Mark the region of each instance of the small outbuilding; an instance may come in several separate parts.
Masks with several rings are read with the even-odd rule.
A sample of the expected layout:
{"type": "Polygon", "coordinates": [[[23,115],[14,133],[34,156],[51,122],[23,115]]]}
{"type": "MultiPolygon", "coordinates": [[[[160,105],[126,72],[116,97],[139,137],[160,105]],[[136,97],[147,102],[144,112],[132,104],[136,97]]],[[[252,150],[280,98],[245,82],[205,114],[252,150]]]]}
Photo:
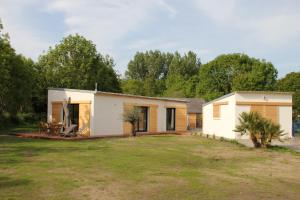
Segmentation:
{"type": "Polygon", "coordinates": [[[252,91],[237,91],[223,96],[207,103],[203,104],[203,133],[231,139],[245,139],[249,136],[242,136],[238,133],[234,132],[235,127],[239,122],[239,117],[242,112],[247,112],[254,111],[259,112],[263,116],[272,120],[272,121],[281,125],[281,129],[283,129],[286,134],[285,137],[292,138],[292,93],[286,92],[278,92],[252,91]]]}
{"type": "Polygon", "coordinates": [[[147,134],[169,132],[185,132],[187,129],[187,105],[188,101],[184,100],[166,98],[150,97],[125,94],[88,90],[83,90],[59,88],[48,88],[48,112],[47,114],[48,122],[53,123],[63,123],[64,119],[64,105],[68,102],[68,110],[71,123],[77,126],[82,135],[93,137],[94,136],[119,136],[131,134],[131,126],[128,122],[124,122],[122,118],[123,114],[135,107],[140,107],[140,120],[136,125],[136,131],[142,133],[147,134]]]}

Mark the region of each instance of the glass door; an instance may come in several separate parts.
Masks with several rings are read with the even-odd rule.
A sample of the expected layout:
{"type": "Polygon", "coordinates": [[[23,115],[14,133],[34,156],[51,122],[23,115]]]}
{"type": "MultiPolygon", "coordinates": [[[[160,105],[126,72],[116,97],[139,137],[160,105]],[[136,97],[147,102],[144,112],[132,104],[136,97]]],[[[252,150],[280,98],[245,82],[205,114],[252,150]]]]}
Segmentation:
{"type": "Polygon", "coordinates": [[[79,124],[79,104],[69,104],[68,107],[69,111],[69,115],[71,122],[71,124],[76,124],[78,129],[79,124]]]}
{"type": "Polygon", "coordinates": [[[175,128],[175,108],[167,108],[166,111],[166,127],[167,131],[171,131],[173,130],[174,132],[175,128]]]}
{"type": "Polygon", "coordinates": [[[136,131],[139,132],[147,132],[148,122],[148,107],[139,107],[140,111],[140,119],[137,123],[136,126],[136,131]]]}

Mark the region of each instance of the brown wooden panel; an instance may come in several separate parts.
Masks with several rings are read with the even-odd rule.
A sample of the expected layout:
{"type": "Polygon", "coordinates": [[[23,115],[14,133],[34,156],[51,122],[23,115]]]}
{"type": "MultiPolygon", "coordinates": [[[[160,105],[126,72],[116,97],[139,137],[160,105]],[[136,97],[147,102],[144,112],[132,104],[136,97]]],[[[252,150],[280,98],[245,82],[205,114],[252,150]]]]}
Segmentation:
{"type": "Polygon", "coordinates": [[[157,119],[158,121],[157,114],[157,106],[150,106],[149,115],[149,132],[157,132],[157,119]]]}
{"type": "Polygon", "coordinates": [[[188,118],[189,128],[191,129],[195,129],[196,127],[196,122],[197,124],[196,118],[197,120],[196,113],[190,113],[189,115],[188,113],[188,118]]]}
{"type": "Polygon", "coordinates": [[[252,105],[250,109],[253,112],[257,112],[259,113],[264,117],[268,119],[271,119],[274,123],[278,123],[278,106],[273,106],[269,105],[263,106],[265,105],[252,105]]]}
{"type": "Polygon", "coordinates": [[[176,128],[175,126],[176,131],[186,131],[187,127],[187,111],[186,107],[178,108],[176,106],[175,116],[176,115],[175,123],[176,125],[175,124],[176,128]]]}
{"type": "Polygon", "coordinates": [[[57,123],[62,122],[61,116],[62,104],[60,103],[52,103],[52,123],[57,123]]]}
{"type": "Polygon", "coordinates": [[[278,107],[276,106],[265,106],[265,117],[272,120],[274,123],[278,123],[279,119],[278,121],[278,107]]]}
{"type": "Polygon", "coordinates": [[[220,105],[217,105],[213,104],[213,118],[220,118],[220,105]]]}
{"type": "Polygon", "coordinates": [[[264,110],[264,106],[260,105],[252,105],[250,109],[250,111],[255,112],[257,112],[260,113],[263,117],[265,112],[264,110]]]}
{"type": "Polygon", "coordinates": [[[212,104],[214,105],[228,105],[228,101],[225,101],[221,102],[216,102],[212,104]]]}
{"type": "MultiPolygon", "coordinates": [[[[91,101],[88,100],[84,101],[85,100],[77,101],[71,101],[73,100],[69,101],[68,103],[73,104],[82,104],[80,103],[87,104],[91,104],[91,101]]],[[[62,101],[54,101],[51,103],[57,103],[61,104],[64,102],[62,101]]]]}
{"type": "MultiPolygon", "coordinates": [[[[132,126],[131,124],[127,122],[123,122],[123,134],[126,135],[131,135],[132,131],[132,126]]],[[[133,109],[134,106],[131,104],[124,103],[123,106],[123,113],[127,112],[133,109]]]]}
{"type": "Polygon", "coordinates": [[[237,101],[236,104],[237,105],[255,106],[292,106],[292,103],[290,102],[291,103],[287,102],[245,102],[237,101]]]}
{"type": "Polygon", "coordinates": [[[81,135],[88,136],[90,135],[90,107],[91,107],[89,103],[81,103],[83,104],[79,104],[79,128],[81,131],[81,135]]]}

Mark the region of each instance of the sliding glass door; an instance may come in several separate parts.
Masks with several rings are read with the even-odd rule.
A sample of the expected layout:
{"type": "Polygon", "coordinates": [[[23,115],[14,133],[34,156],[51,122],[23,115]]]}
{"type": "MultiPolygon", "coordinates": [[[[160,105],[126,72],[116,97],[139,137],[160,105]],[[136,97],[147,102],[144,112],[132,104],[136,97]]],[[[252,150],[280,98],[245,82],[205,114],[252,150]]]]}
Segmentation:
{"type": "Polygon", "coordinates": [[[140,119],[137,123],[136,126],[136,131],[139,132],[147,132],[148,128],[147,130],[148,124],[148,107],[139,107],[140,111],[140,119]]]}
{"type": "Polygon", "coordinates": [[[166,111],[166,127],[167,131],[171,131],[173,130],[174,132],[175,128],[175,112],[176,112],[175,108],[167,108],[166,111]]]}

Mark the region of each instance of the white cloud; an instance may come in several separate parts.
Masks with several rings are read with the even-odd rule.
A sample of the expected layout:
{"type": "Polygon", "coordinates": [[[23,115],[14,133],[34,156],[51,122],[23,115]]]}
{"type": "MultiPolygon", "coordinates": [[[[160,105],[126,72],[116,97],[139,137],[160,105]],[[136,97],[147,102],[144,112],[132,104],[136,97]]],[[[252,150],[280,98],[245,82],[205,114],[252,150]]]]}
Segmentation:
{"type": "Polygon", "coordinates": [[[249,43],[256,41],[265,45],[272,47],[291,44],[294,38],[300,37],[300,28],[299,23],[300,19],[299,8],[294,8],[292,4],[277,5],[273,4],[272,7],[268,6],[271,10],[266,11],[262,5],[265,4],[271,4],[272,1],[259,2],[262,8],[258,7],[253,8],[247,7],[248,3],[238,4],[242,1],[232,0],[194,0],[195,4],[200,11],[205,15],[216,22],[218,24],[222,26],[227,27],[240,32],[249,43]]]}
{"type": "Polygon", "coordinates": [[[90,39],[97,44],[98,48],[107,53],[113,53],[117,41],[132,31],[136,31],[141,23],[146,20],[153,5],[152,1],[146,0],[129,0],[131,1],[117,0],[112,1],[108,0],[94,0],[90,1],[80,0],[75,1],[61,0],[57,0],[49,3],[49,9],[52,10],[62,12],[64,16],[64,21],[68,30],[66,34],[75,33],[79,33],[90,39]]]}
{"type": "Polygon", "coordinates": [[[8,32],[10,37],[11,44],[17,51],[17,53],[21,53],[34,59],[38,58],[37,57],[42,51],[47,49],[51,44],[44,36],[40,34],[39,30],[35,29],[25,22],[24,12],[23,7],[29,8],[34,5],[38,4],[38,0],[19,1],[9,0],[11,1],[1,0],[0,5],[1,3],[0,10],[0,17],[4,26],[4,32],[8,32]]]}
{"type": "Polygon", "coordinates": [[[235,16],[234,17],[234,12],[237,7],[237,5],[236,7],[237,1],[235,0],[195,0],[195,2],[196,6],[208,16],[214,20],[221,23],[226,23],[233,19],[235,16]]]}
{"type": "Polygon", "coordinates": [[[170,17],[172,17],[172,18],[176,16],[177,14],[177,10],[172,6],[168,3],[166,1],[160,0],[159,2],[158,0],[158,5],[160,6],[167,11],[168,11],[170,17]]]}
{"type": "Polygon", "coordinates": [[[153,50],[170,51],[175,51],[173,50],[179,47],[179,43],[178,42],[168,41],[164,41],[160,39],[150,38],[148,39],[139,39],[134,41],[127,46],[128,49],[131,50],[140,51],[153,50]]]}
{"type": "Polygon", "coordinates": [[[267,44],[272,46],[276,46],[288,44],[292,42],[297,38],[299,37],[300,33],[300,28],[299,23],[300,19],[300,15],[284,14],[278,14],[280,15],[276,15],[264,18],[257,22],[252,24],[252,28],[250,25],[250,28],[255,30],[252,34],[253,37],[259,39],[262,43],[267,44]]]}
{"type": "Polygon", "coordinates": [[[155,12],[157,8],[161,8],[165,12],[171,17],[176,16],[176,10],[163,0],[113,0],[115,1],[107,0],[72,0],[74,1],[66,0],[41,1],[35,0],[20,1],[12,0],[0,0],[0,15],[4,22],[5,30],[10,33],[12,45],[19,51],[28,56],[35,57],[40,54],[42,50],[46,50],[53,41],[50,41],[42,35],[38,27],[33,27],[27,22],[23,20],[31,9],[37,9],[49,14],[58,13],[63,16],[62,20],[66,27],[66,31],[63,35],[78,33],[93,41],[102,52],[110,54],[115,54],[116,46],[117,42],[127,35],[138,30],[140,25],[148,19],[155,12]]]}

